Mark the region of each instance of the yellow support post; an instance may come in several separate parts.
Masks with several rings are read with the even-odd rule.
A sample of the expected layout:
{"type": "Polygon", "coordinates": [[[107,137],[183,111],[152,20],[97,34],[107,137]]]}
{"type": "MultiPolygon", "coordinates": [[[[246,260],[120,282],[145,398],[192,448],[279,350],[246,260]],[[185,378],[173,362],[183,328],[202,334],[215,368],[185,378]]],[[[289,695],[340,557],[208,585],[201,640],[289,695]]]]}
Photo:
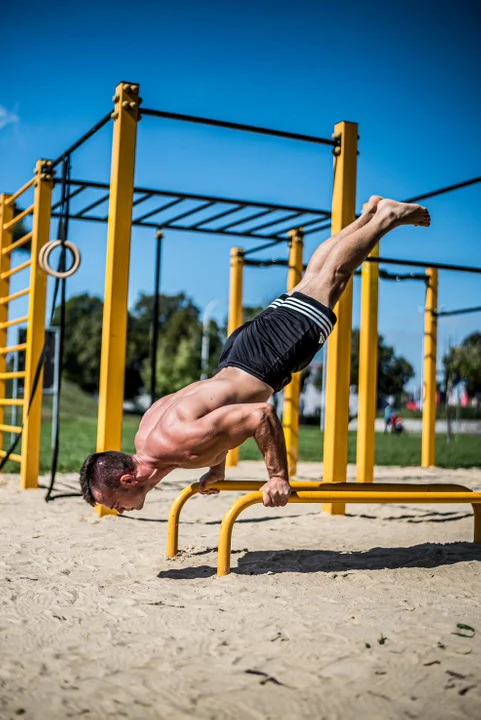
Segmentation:
{"type": "MultiPolygon", "coordinates": [[[[127,321],[131,231],[137,127],[139,116],[139,84],[121,83],[116,87],[114,99],[115,109],[112,115],[114,122],[110,185],[106,270],[102,336],[97,441],[97,451],[121,450],[127,321]]],[[[97,511],[99,516],[113,512],[99,505],[97,511]]]]}
{"type": "Polygon", "coordinates": [[[436,410],[436,375],[437,353],[437,320],[438,290],[438,270],[433,268],[426,268],[427,279],[424,326],[424,373],[423,390],[422,440],[421,463],[422,467],[430,467],[435,465],[435,432],[436,410]]]}
{"type": "MultiPolygon", "coordinates": [[[[243,282],[244,252],[242,248],[235,247],[231,248],[230,261],[230,280],[229,301],[228,324],[228,336],[230,336],[236,329],[242,325],[243,319],[243,282]]],[[[226,467],[233,467],[238,465],[239,457],[239,448],[234,448],[228,452],[226,459],[226,467]]]]}
{"type": "MultiPolygon", "coordinates": [[[[10,254],[3,254],[2,251],[7,247],[12,244],[12,230],[9,228],[5,229],[4,224],[9,222],[13,219],[14,213],[14,207],[13,202],[7,203],[8,196],[3,193],[0,197],[0,329],[0,349],[2,350],[7,347],[7,328],[5,324],[8,320],[8,302],[2,303],[1,300],[9,297],[9,287],[10,283],[9,276],[1,278],[1,273],[10,270],[10,254]]],[[[0,376],[7,371],[7,366],[6,353],[0,353],[0,376]]],[[[0,380],[0,399],[4,400],[6,396],[6,379],[0,380]]],[[[4,424],[5,418],[5,407],[2,403],[0,406],[0,424],[4,424]]],[[[0,433],[0,449],[3,448],[3,433],[0,433]]]]}
{"type": "MultiPolygon", "coordinates": [[[[357,451],[356,463],[357,467],[357,482],[373,482],[374,478],[375,444],[375,424],[377,404],[378,343],[378,303],[379,281],[379,265],[375,262],[364,262],[362,268],[361,313],[359,344],[358,414],[357,451]]],[[[370,257],[379,257],[379,244],[370,253],[370,257]]]]}
{"type": "MultiPolygon", "coordinates": [[[[283,425],[287,453],[289,477],[295,476],[297,471],[298,448],[299,438],[299,402],[301,373],[293,373],[291,382],[284,390],[283,425]]],[[[291,290],[300,282],[303,271],[303,229],[297,229],[290,232],[287,290],[291,290]]]]}
{"type": "Polygon", "coordinates": [[[31,247],[30,292],[26,344],[24,402],[25,415],[22,442],[21,485],[22,489],[37,488],[39,470],[43,375],[43,370],[40,376],[35,394],[32,400],[33,386],[37,368],[45,342],[45,324],[47,276],[39,267],[38,260],[40,251],[50,238],[51,201],[53,185],[53,175],[48,161],[39,160],[36,165],[36,174],[31,247]]]}
{"type": "MultiPolygon", "coordinates": [[[[328,342],[327,361],[326,404],[324,442],[324,482],[345,482],[347,474],[349,400],[353,293],[351,279],[334,311],[337,315],[337,322],[328,342]]],[[[341,143],[335,162],[331,225],[333,236],[354,220],[355,214],[358,138],[358,127],[356,123],[342,122],[335,125],[334,137],[339,138],[341,143]]],[[[345,503],[325,503],[322,509],[331,514],[345,514],[345,503]]]]}

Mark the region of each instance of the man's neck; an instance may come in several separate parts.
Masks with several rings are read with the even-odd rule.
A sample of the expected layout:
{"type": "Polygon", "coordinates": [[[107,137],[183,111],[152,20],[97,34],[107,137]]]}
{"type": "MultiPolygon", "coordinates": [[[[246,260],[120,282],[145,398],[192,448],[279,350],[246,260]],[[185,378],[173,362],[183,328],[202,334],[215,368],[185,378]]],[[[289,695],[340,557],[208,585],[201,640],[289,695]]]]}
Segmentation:
{"type": "Polygon", "coordinates": [[[136,477],[145,488],[149,490],[155,486],[170,472],[177,467],[171,464],[159,462],[158,460],[154,461],[138,453],[131,456],[136,466],[136,477]]]}

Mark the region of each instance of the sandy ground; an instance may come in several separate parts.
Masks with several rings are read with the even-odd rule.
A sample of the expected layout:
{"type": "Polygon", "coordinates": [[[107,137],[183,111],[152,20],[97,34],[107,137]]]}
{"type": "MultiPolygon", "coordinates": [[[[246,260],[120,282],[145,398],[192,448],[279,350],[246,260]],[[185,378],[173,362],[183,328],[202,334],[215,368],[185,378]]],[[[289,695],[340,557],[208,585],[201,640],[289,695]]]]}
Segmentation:
{"type": "MultiPolygon", "coordinates": [[[[166,520],[169,504],[181,487],[196,478],[184,470],[151,494],[143,511],[128,518],[98,518],[80,499],[58,500],[47,506],[40,491],[19,492],[17,477],[3,476],[0,480],[1,525],[0,718],[52,720],[59,718],[224,719],[288,719],[481,718],[481,546],[473,546],[471,506],[349,506],[347,517],[328,517],[312,505],[292,505],[284,509],[249,508],[234,531],[232,575],[217,579],[215,572],[219,521],[235,495],[191,499],[184,509],[180,540],[183,553],[173,561],[165,558],[166,520]],[[476,631],[457,628],[460,623],[476,631]]],[[[381,467],[376,476],[380,480],[459,482],[481,490],[481,470],[437,471],[381,467]]],[[[265,471],[260,463],[244,463],[229,473],[230,478],[261,479],[265,471]]],[[[299,479],[318,479],[320,465],[301,464],[299,479]]],[[[62,481],[73,482],[75,476],[63,476],[62,481]]]]}

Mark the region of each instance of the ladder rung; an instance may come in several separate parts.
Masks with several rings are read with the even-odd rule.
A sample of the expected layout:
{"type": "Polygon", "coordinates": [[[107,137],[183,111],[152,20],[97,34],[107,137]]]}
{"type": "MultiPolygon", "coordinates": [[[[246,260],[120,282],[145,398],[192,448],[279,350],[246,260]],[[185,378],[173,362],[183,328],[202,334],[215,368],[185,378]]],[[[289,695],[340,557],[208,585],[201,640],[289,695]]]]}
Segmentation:
{"type": "MultiPolygon", "coordinates": [[[[14,453],[13,453],[9,456],[9,460],[11,460],[15,462],[20,463],[22,462],[22,456],[14,453]]],[[[5,457],[7,453],[5,450],[0,450],[0,457],[5,457]]]]}
{"type": "Polygon", "coordinates": [[[25,401],[23,400],[25,399],[17,398],[0,398],[0,407],[1,405],[10,406],[23,406],[25,401]]]}
{"type": "Polygon", "coordinates": [[[0,355],[3,355],[14,352],[20,352],[26,350],[27,346],[26,342],[12,346],[8,347],[0,348],[0,355]]]}
{"type": "Polygon", "coordinates": [[[9,371],[7,372],[0,372],[0,380],[14,379],[25,378],[27,372],[23,371],[9,371]]]}
{"type": "Polygon", "coordinates": [[[27,322],[28,322],[28,316],[25,316],[18,318],[1,323],[0,324],[0,330],[1,330],[17,325],[27,322]]]}
{"type": "Polygon", "coordinates": [[[5,279],[27,268],[31,265],[31,260],[29,260],[11,269],[0,274],[0,279],[5,279]]]}
{"type": "Polygon", "coordinates": [[[33,204],[28,207],[23,211],[17,215],[11,220],[3,224],[3,229],[6,230],[18,223],[22,220],[27,216],[33,213],[34,206],[33,204]]]}
{"type": "Polygon", "coordinates": [[[22,430],[22,427],[3,424],[0,423],[0,433],[3,432],[8,432],[17,434],[21,434],[22,430]]]}
{"type": "Polygon", "coordinates": [[[2,255],[5,255],[22,246],[29,242],[33,236],[33,232],[31,231],[24,235],[16,241],[2,249],[2,255]]]}
{"type": "Polygon", "coordinates": [[[25,288],[25,289],[4,297],[0,298],[0,304],[4,305],[14,300],[26,295],[30,292],[30,288],[25,288]]]}
{"type": "Polygon", "coordinates": [[[6,198],[5,202],[6,206],[11,204],[19,197],[30,187],[33,185],[37,177],[36,173],[30,181],[29,181],[17,191],[13,194],[6,198]]]}

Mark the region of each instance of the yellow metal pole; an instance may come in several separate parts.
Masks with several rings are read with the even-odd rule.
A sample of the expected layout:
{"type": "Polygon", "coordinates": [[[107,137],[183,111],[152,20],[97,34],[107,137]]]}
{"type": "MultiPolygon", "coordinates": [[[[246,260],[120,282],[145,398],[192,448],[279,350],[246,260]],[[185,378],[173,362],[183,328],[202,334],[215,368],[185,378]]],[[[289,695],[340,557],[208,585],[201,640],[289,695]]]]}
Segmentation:
{"type": "MultiPolygon", "coordinates": [[[[1,279],[1,273],[10,270],[10,253],[3,254],[2,250],[12,244],[12,232],[11,228],[4,229],[4,224],[13,219],[14,213],[14,204],[6,202],[9,197],[3,193],[0,197],[0,300],[9,297],[9,292],[10,280],[9,276],[1,279]]],[[[7,347],[7,329],[4,324],[8,321],[8,302],[0,303],[0,351],[7,347]]],[[[7,370],[7,353],[4,352],[0,354],[0,378],[7,370]]],[[[0,380],[0,400],[6,398],[6,379],[0,380]]],[[[3,403],[0,407],[0,424],[4,424],[5,420],[5,409],[3,403]]],[[[3,433],[0,433],[0,449],[3,448],[3,433]]]]}
{"type": "MultiPolygon", "coordinates": [[[[352,279],[334,309],[338,319],[328,342],[327,361],[326,404],[324,442],[324,481],[329,482],[345,482],[347,474],[349,399],[352,322],[352,279]]],[[[335,160],[334,181],[332,204],[332,235],[336,233],[355,220],[358,133],[357,123],[342,122],[335,125],[334,136],[340,139],[341,145],[335,160]]],[[[331,514],[345,514],[345,503],[325,503],[322,509],[331,514]]]]}
{"type": "MultiPolygon", "coordinates": [[[[112,115],[114,122],[110,187],[106,269],[102,335],[97,441],[97,451],[121,450],[123,410],[129,277],[132,212],[137,126],[139,115],[139,84],[121,83],[116,88],[114,99],[115,109],[112,115]]],[[[97,509],[99,516],[112,513],[101,505],[97,509]]]]}
{"type": "MultiPolygon", "coordinates": [[[[293,373],[291,382],[284,390],[283,425],[287,453],[289,477],[295,476],[297,471],[298,448],[299,438],[299,402],[301,373],[293,373]]],[[[287,288],[289,292],[300,282],[303,270],[303,229],[297,229],[290,232],[289,256],[287,288]]]]}
{"type": "MultiPolygon", "coordinates": [[[[361,316],[359,344],[358,415],[357,446],[357,482],[373,482],[374,478],[375,444],[375,423],[377,404],[378,336],[378,302],[379,280],[379,264],[374,262],[365,262],[362,267],[361,316]]],[[[370,257],[379,257],[379,245],[370,253],[370,257]]]]}
{"type": "Polygon", "coordinates": [[[21,485],[23,489],[37,488],[39,472],[43,371],[40,376],[35,394],[32,400],[33,384],[45,341],[45,324],[47,275],[41,271],[38,262],[40,250],[50,239],[51,200],[53,184],[53,175],[48,161],[39,160],[36,165],[36,174],[31,249],[31,259],[29,308],[26,340],[24,406],[25,411],[22,441],[21,485]]]}
{"type": "MultiPolygon", "coordinates": [[[[242,323],[243,319],[243,280],[244,252],[242,248],[235,247],[231,248],[230,263],[230,281],[229,302],[228,325],[228,333],[229,337],[242,323]]],[[[226,467],[238,466],[239,456],[239,448],[234,448],[228,452],[226,459],[226,467]]]]}
{"type": "Polygon", "coordinates": [[[437,322],[438,288],[438,270],[433,268],[426,268],[427,280],[424,326],[424,384],[423,391],[424,395],[422,423],[422,442],[421,461],[422,467],[435,466],[435,432],[436,410],[436,375],[437,353],[437,322]]]}

